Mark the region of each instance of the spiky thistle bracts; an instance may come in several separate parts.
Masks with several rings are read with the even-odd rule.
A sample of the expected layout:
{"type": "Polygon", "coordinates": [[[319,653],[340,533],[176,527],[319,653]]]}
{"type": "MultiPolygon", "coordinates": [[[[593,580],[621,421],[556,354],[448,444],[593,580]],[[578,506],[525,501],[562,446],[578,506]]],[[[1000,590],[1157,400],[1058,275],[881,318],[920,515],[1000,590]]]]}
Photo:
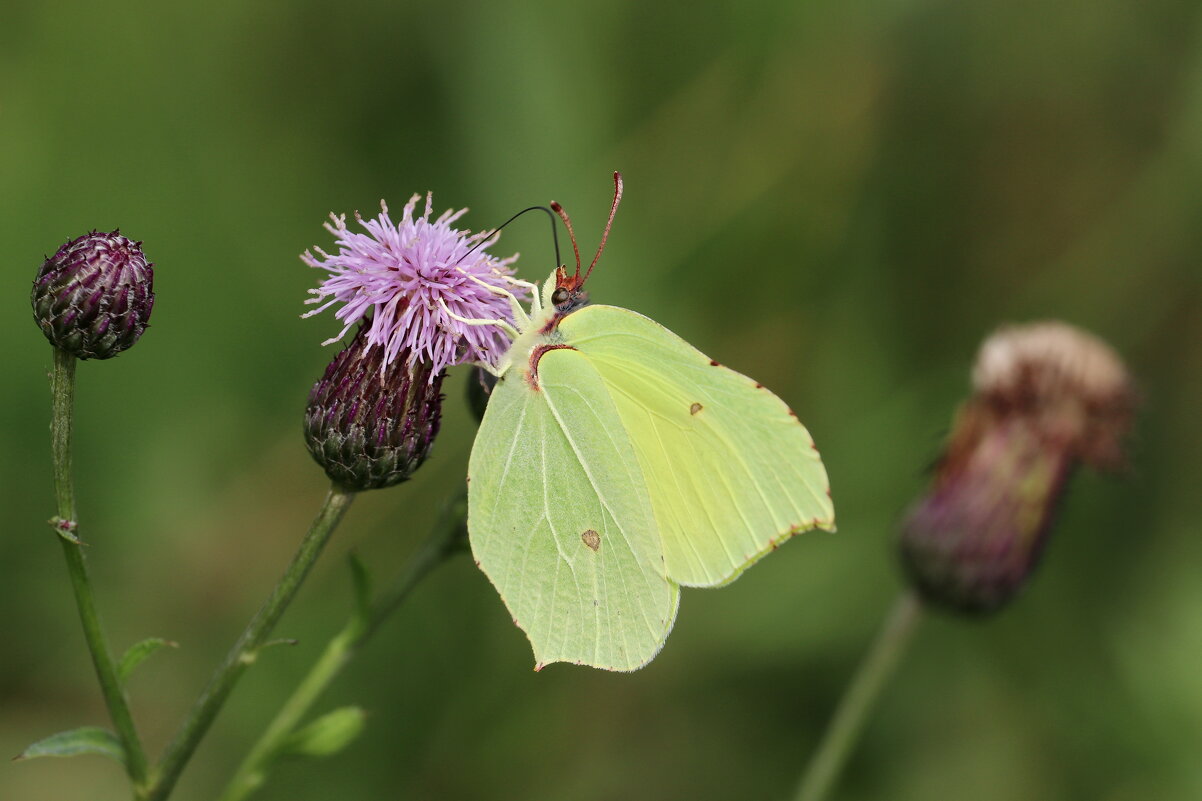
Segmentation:
{"type": "Polygon", "coordinates": [[[35,320],[49,341],[56,347],[81,359],[105,359],[113,357],[136,343],[145,330],[154,304],[153,265],[146,260],[140,242],[132,241],[115,230],[110,233],[91,232],[68,241],[44,262],[33,284],[31,298],[35,320]]]}
{"type": "Polygon", "coordinates": [[[312,388],[304,420],[304,435],[309,451],[333,481],[351,491],[385,488],[407,480],[427,458],[440,427],[443,375],[424,359],[415,359],[405,350],[389,364],[384,364],[382,348],[367,348],[365,325],[327,367],[323,376],[312,388]]]}

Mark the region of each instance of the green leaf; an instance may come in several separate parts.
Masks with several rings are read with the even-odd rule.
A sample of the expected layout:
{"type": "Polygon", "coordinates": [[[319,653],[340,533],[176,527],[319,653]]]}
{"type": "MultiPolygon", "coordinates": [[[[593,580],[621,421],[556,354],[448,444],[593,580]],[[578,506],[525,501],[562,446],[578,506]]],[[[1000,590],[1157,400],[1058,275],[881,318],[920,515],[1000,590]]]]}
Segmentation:
{"type": "Polygon", "coordinates": [[[32,744],[14,759],[21,760],[50,756],[65,757],[89,754],[104,756],[124,764],[126,760],[124,749],[117,736],[107,729],[91,726],[85,726],[76,729],[57,733],[32,744]]]}
{"type": "Polygon", "coordinates": [[[140,663],[152,654],[164,647],[178,648],[177,643],[161,638],[148,638],[134,644],[127,649],[121,658],[117,670],[119,680],[124,686],[132,672],[140,663]]]}
{"type": "Polygon", "coordinates": [[[312,757],[323,757],[332,755],[340,751],[352,742],[362,731],[365,725],[366,713],[362,708],[354,706],[340,708],[326,714],[290,735],[281,745],[278,754],[312,757]]]}

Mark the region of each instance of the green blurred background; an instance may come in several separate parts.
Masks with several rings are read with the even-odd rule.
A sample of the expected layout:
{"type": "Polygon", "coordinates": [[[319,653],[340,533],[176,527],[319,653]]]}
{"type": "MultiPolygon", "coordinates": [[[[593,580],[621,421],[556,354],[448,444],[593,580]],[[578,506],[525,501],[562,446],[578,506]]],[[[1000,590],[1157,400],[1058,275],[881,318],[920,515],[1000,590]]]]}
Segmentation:
{"type": "MultiPolygon", "coordinates": [[[[894,523],[925,481],[981,338],[1001,322],[1061,317],[1111,341],[1137,373],[1145,400],[1128,476],[1077,478],[1040,572],[1016,605],[985,626],[936,617],[923,626],[868,729],[836,797],[843,799],[1181,799],[1202,797],[1202,426],[1202,7],[1192,0],[637,3],[486,2],[48,2],[8,0],[0,11],[0,340],[3,344],[0,575],[0,755],[61,729],[105,721],[54,538],[47,435],[49,347],[30,318],[28,287],[45,254],[93,226],[141,238],[157,272],[154,326],[132,353],[79,368],[76,460],[81,521],[107,627],[116,648],[153,634],[181,643],[138,670],[133,706],[153,754],[275,579],[320,501],[326,481],[305,452],[298,428],[307,391],[334,352],[318,345],[339,329],[331,316],[300,320],[305,291],[319,279],[296,255],[329,239],[323,218],[433,189],[437,208],[471,206],[465,225],[485,229],[523,206],[558,199],[572,212],[587,251],[595,245],[611,195],[610,171],[623,170],[627,192],[606,255],[591,282],[594,299],[640,310],[784,396],[814,433],[830,471],[841,531],[801,536],[723,591],[687,591],[668,647],[647,669],[624,676],[559,665],[535,675],[528,646],[487,581],[465,557],[441,569],[385,627],[324,700],[323,709],[357,701],[372,711],[366,736],[340,756],[281,768],[262,799],[785,798],[900,582],[893,555],[894,523]]],[[[459,370],[449,382],[444,427],[433,458],[410,484],[361,498],[278,632],[301,643],[269,651],[239,687],[179,785],[180,801],[209,799],[348,611],[351,595],[344,554],[354,548],[382,580],[397,571],[463,477],[473,433],[459,370]]],[[[0,800],[126,798],[121,771],[95,757],[0,764],[0,800]]],[[[553,264],[544,221],[530,219],[507,230],[497,253],[523,252],[522,275],[540,280],[553,264]]]]}

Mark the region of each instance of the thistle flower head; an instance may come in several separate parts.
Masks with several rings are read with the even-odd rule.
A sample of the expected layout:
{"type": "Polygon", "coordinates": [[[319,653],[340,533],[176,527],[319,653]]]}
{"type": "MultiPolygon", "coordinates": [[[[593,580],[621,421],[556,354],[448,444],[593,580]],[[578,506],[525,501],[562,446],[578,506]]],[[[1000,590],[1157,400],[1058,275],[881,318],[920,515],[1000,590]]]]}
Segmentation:
{"type": "Polygon", "coordinates": [[[938,464],[931,487],[910,510],[901,528],[900,555],[911,581],[925,600],[960,612],[987,613],[1001,608],[1017,594],[1038,562],[1051,530],[1054,513],[1078,464],[1101,468],[1118,466],[1135,407],[1135,395],[1126,369],[1117,355],[1100,339],[1063,323],[1051,322],[1002,328],[983,343],[973,373],[974,393],[957,414],[946,450],[938,464]]]}
{"type": "Polygon", "coordinates": [[[139,242],[132,241],[116,231],[104,234],[94,231],[64,243],[42,266],[33,284],[31,297],[35,319],[49,341],[56,347],[81,359],[107,359],[133,346],[145,330],[153,307],[153,265],[147,262],[139,242]]]}
{"type": "Polygon", "coordinates": [[[383,362],[384,349],[367,346],[365,325],[335,357],[311,391],[304,421],[304,435],[309,451],[331,479],[347,489],[357,491],[387,487],[408,479],[427,457],[440,427],[443,373],[434,371],[428,361],[413,358],[404,350],[389,365],[383,362]]]}
{"type": "Polygon", "coordinates": [[[354,215],[363,232],[349,230],[345,215],[332,215],[325,228],[336,237],[337,253],[330,254],[317,247],[301,256],[303,263],[329,273],[308,302],[319,306],[304,316],[310,316],[341,303],[334,316],[345,324],[341,332],[325,344],[341,339],[357,323],[368,318],[363,347],[381,349],[383,366],[392,364],[403,351],[413,360],[423,360],[432,365],[431,380],[450,365],[465,363],[494,363],[510,345],[502,329],[491,325],[469,325],[456,318],[511,321],[508,300],[488,288],[514,289],[505,281],[517,256],[499,260],[486,253],[487,245],[471,250],[490,234],[462,231],[451,227],[467,210],[447,211],[432,221],[432,195],[427,193],[423,214],[414,216],[420,196],[415,194],[404,207],[400,222],[393,222],[382,200],[380,216],[368,221],[354,215]]]}

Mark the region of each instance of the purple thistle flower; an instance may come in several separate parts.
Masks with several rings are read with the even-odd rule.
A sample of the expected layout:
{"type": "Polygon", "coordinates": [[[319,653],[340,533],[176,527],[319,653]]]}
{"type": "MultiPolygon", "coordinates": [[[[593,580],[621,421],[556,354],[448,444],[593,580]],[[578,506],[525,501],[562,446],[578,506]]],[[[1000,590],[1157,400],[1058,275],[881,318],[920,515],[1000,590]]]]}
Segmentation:
{"type": "Polygon", "coordinates": [[[494,363],[510,346],[505,332],[497,326],[471,326],[457,320],[446,311],[467,319],[502,319],[512,322],[508,300],[472,279],[524,296],[525,292],[505,281],[518,254],[500,260],[484,252],[494,239],[467,255],[472,248],[490,235],[484,232],[473,234],[450,227],[467,209],[447,211],[431,222],[432,193],[427,193],[424,213],[415,219],[414,212],[421,195],[414,195],[404,208],[400,223],[393,223],[383,200],[379,217],[365,221],[356,211],[355,218],[367,233],[349,231],[345,215],[333,215],[325,227],[336,239],[338,254],[329,254],[317,247],[301,256],[303,263],[330,273],[317,289],[308,290],[314,297],[306,302],[321,304],[303,316],[312,316],[336,304],[343,304],[334,314],[345,326],[339,334],[322,344],[338,342],[355,324],[367,317],[366,348],[383,347],[383,367],[392,363],[403,351],[432,365],[431,379],[448,366],[465,363],[494,363]]]}

